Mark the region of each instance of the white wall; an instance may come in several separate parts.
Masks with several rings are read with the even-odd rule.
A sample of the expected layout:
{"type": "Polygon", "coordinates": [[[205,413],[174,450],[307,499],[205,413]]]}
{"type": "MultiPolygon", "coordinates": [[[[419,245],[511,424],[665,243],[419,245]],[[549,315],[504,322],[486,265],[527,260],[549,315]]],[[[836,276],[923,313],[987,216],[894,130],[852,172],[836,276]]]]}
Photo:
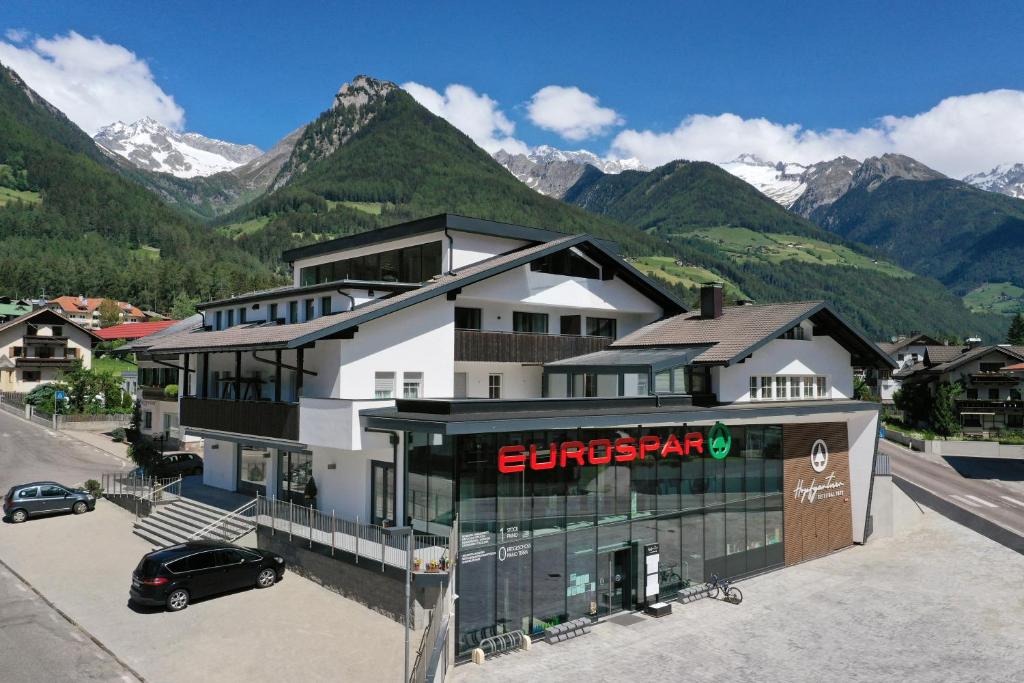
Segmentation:
{"type": "Polygon", "coordinates": [[[851,502],[853,518],[853,541],[863,544],[869,492],[871,484],[878,429],[878,413],[873,410],[853,415],[847,421],[851,486],[851,502]]]}
{"type": "Polygon", "coordinates": [[[515,399],[538,398],[542,397],[542,383],[543,367],[539,365],[525,365],[521,363],[500,363],[459,361],[455,363],[454,372],[465,372],[467,376],[467,398],[489,398],[489,374],[500,373],[502,377],[502,399],[515,399]]]}
{"type": "MultiPolygon", "coordinates": [[[[10,391],[26,393],[40,385],[57,380],[63,369],[34,367],[30,368],[17,367],[9,370],[0,368],[0,389],[10,391]],[[22,374],[26,370],[40,372],[40,379],[36,381],[25,381],[22,374]]],[[[93,355],[92,348],[92,340],[86,332],[68,323],[39,324],[37,331],[38,336],[53,336],[53,324],[62,327],[62,334],[67,337],[67,354],[77,349],[77,357],[81,359],[85,368],[91,368],[93,355]]],[[[28,324],[34,322],[30,320],[0,331],[0,355],[15,361],[13,347],[23,347],[22,339],[27,333],[28,324]]],[[[55,355],[59,352],[55,348],[55,355]]]]}
{"type": "Polygon", "coordinates": [[[443,244],[444,254],[443,261],[446,271],[453,268],[457,271],[458,269],[494,256],[505,253],[528,244],[526,241],[450,230],[448,232],[452,239],[452,267],[447,266],[448,252],[447,238],[443,244]]]}
{"type": "Polygon", "coordinates": [[[754,352],[747,361],[718,369],[712,374],[720,402],[749,402],[749,376],[800,375],[821,375],[827,378],[830,399],[849,398],[853,397],[853,383],[850,353],[830,336],[819,336],[809,340],[797,340],[777,339],[769,342],[754,352]]]}
{"type": "MultiPolygon", "coordinates": [[[[371,510],[371,461],[375,460],[387,462],[395,461],[388,434],[366,433],[362,450],[349,450],[334,448],[315,447],[311,449],[313,453],[313,471],[318,490],[317,505],[320,510],[329,514],[333,510],[338,517],[353,520],[358,516],[361,522],[369,522],[371,510]],[[327,469],[332,463],[336,469],[327,469]]],[[[398,505],[401,509],[403,497],[400,467],[396,467],[396,485],[398,489],[398,505]]],[[[396,510],[396,518],[401,519],[400,510],[396,510]]],[[[398,450],[401,454],[401,443],[398,450]]]]}
{"type": "Polygon", "coordinates": [[[236,491],[237,471],[236,444],[226,441],[220,441],[207,438],[204,442],[203,454],[204,458],[204,465],[203,482],[207,485],[229,490],[236,491]]]}
{"type": "MultiPolygon", "coordinates": [[[[246,324],[267,321],[270,315],[270,306],[275,303],[278,305],[277,318],[286,320],[286,324],[305,321],[305,300],[314,299],[314,319],[324,316],[322,298],[327,297],[331,298],[330,314],[351,310],[352,302],[348,296],[340,295],[336,288],[309,292],[300,292],[292,291],[286,294],[270,295],[257,301],[247,301],[213,306],[204,310],[205,324],[213,329],[227,329],[227,310],[233,311],[234,325],[239,325],[239,309],[245,309],[246,324]],[[289,302],[297,302],[297,320],[290,320],[289,302]],[[216,314],[219,310],[222,314],[220,328],[216,328],[216,314]]],[[[357,305],[391,294],[391,292],[379,289],[371,290],[345,287],[341,289],[350,295],[357,305]]]]}

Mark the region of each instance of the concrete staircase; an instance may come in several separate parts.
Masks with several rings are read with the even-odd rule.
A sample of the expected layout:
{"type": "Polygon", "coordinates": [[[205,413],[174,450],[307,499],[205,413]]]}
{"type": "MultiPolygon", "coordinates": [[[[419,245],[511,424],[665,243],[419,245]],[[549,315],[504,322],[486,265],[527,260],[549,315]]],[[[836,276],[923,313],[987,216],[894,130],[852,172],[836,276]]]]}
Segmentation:
{"type": "Polygon", "coordinates": [[[134,533],[152,544],[157,548],[166,547],[187,541],[192,535],[217,522],[217,525],[203,532],[203,538],[231,541],[255,529],[255,519],[236,516],[223,519],[230,512],[186,498],[180,498],[175,501],[157,506],[153,513],[136,521],[134,525],[134,533]]]}

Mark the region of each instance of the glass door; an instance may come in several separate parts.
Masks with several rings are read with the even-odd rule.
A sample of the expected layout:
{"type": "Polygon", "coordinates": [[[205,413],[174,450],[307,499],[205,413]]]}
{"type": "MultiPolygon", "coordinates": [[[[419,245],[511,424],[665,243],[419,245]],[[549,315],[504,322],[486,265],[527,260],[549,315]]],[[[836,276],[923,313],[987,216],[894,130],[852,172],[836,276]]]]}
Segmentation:
{"type": "Polygon", "coordinates": [[[306,505],[310,503],[304,497],[307,484],[312,475],[312,456],[308,453],[288,452],[280,451],[278,458],[278,498],[298,504],[306,505]]]}
{"type": "Polygon", "coordinates": [[[608,615],[631,607],[630,583],[629,548],[616,551],[599,554],[597,568],[598,614],[603,615],[608,615]]]}
{"type": "Polygon", "coordinates": [[[372,461],[371,494],[372,509],[371,514],[373,524],[391,526],[395,525],[395,469],[393,463],[377,461],[372,461]]]}

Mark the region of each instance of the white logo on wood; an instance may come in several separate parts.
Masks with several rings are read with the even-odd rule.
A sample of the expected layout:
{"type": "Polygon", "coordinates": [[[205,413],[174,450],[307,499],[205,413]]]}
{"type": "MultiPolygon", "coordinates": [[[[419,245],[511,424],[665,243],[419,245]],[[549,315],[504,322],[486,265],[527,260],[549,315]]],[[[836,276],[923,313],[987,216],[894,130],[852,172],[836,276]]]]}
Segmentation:
{"type": "Polygon", "coordinates": [[[829,455],[827,445],[823,439],[819,439],[814,442],[811,451],[811,465],[815,472],[821,473],[826,469],[829,455]]]}

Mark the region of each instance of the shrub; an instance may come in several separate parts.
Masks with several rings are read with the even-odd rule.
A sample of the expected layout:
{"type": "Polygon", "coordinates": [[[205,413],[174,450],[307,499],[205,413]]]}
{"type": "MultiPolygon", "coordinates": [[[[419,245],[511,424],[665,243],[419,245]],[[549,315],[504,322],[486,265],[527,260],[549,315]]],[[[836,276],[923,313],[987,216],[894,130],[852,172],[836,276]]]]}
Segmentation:
{"type": "Polygon", "coordinates": [[[85,490],[97,498],[101,497],[103,492],[102,486],[100,482],[94,479],[90,479],[85,482],[84,486],[85,490]]]}
{"type": "Polygon", "coordinates": [[[177,398],[179,391],[178,385],[171,384],[164,387],[164,395],[169,398],[177,398]]]}
{"type": "Polygon", "coordinates": [[[116,442],[123,442],[126,437],[126,430],[121,427],[114,429],[111,433],[112,440],[116,442]]]}

